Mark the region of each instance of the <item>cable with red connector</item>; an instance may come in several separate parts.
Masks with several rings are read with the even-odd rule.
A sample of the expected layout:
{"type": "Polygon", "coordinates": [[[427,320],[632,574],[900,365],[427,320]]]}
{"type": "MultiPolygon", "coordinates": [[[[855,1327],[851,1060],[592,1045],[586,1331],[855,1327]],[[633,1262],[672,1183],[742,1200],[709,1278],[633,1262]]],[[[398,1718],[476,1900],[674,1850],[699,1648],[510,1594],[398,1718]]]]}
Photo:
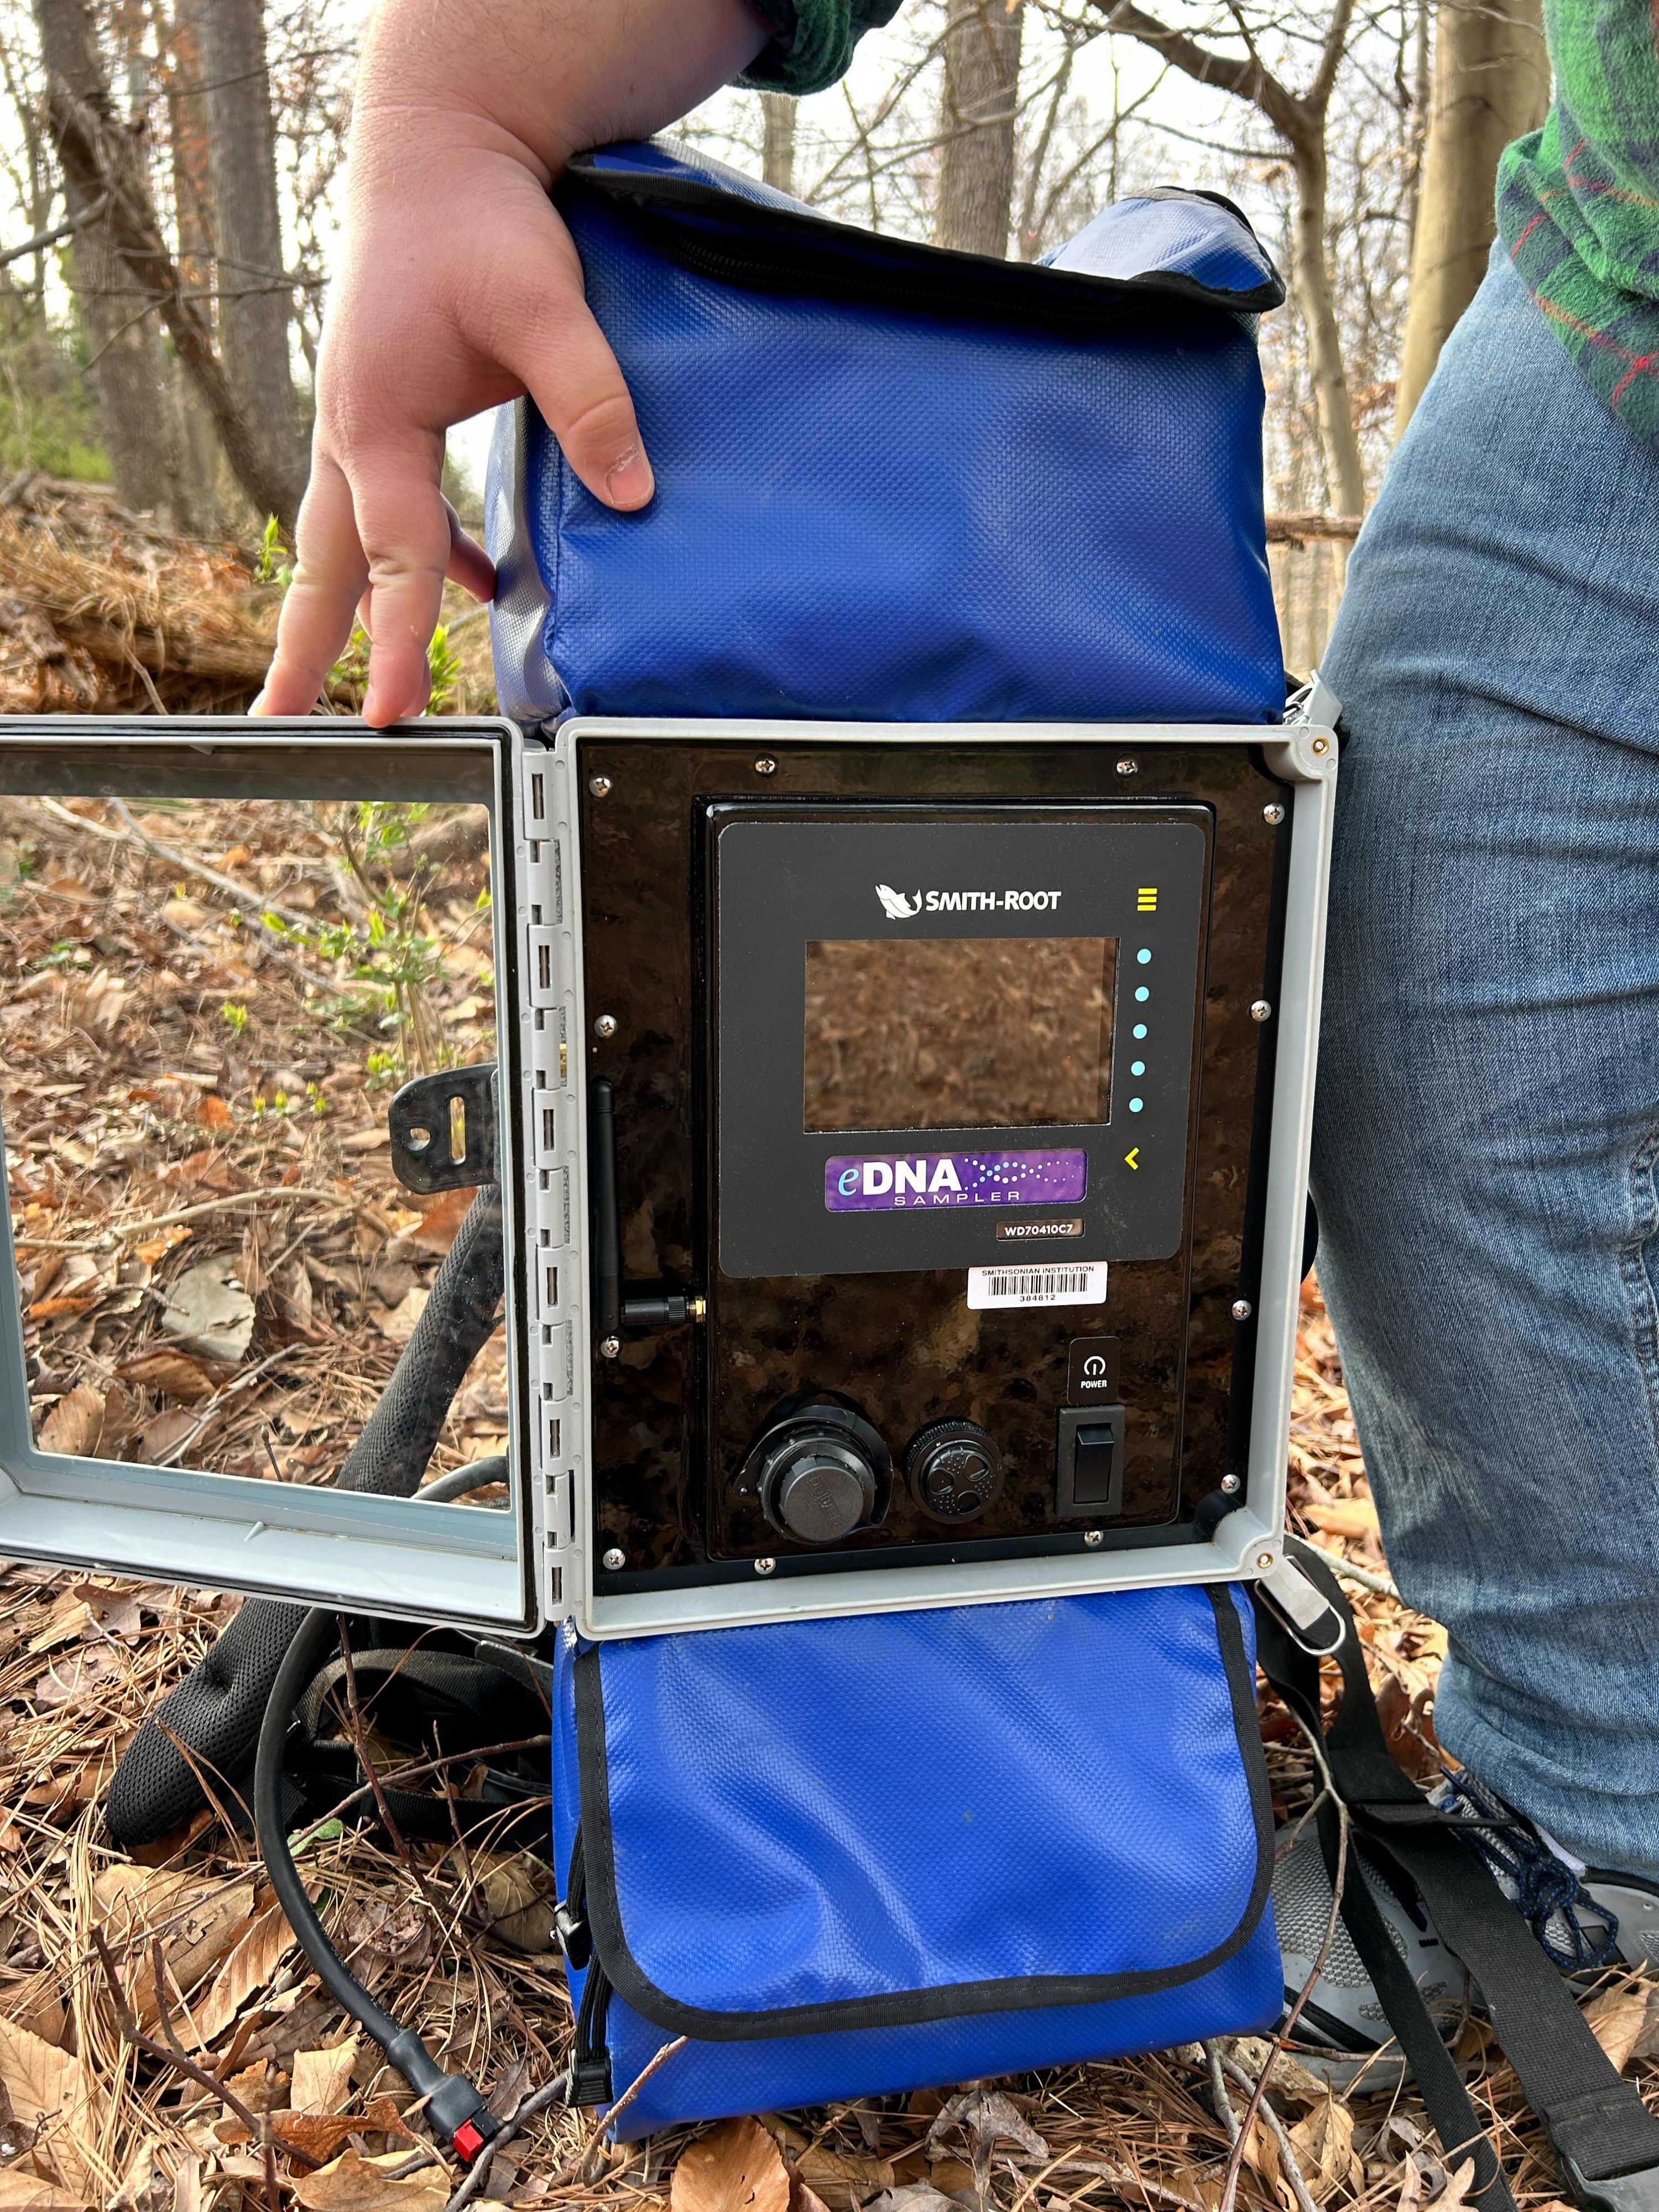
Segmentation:
{"type": "Polygon", "coordinates": [[[270,1692],[259,1739],[253,1790],[256,1828],[265,1868],[283,1913],[323,1984],[347,2012],[362,2026],[423,2101],[428,2121],[451,2142],[456,2155],[470,2166],[501,2129],[476,2084],[439,2066],[416,2033],[389,2014],[351,1974],[327,1936],[303,1885],[289,1850],[282,1809],[283,1772],[288,1737],[300,1699],[338,1632],[336,1614],[320,1608],[307,1613],[289,1647],[270,1692]]]}

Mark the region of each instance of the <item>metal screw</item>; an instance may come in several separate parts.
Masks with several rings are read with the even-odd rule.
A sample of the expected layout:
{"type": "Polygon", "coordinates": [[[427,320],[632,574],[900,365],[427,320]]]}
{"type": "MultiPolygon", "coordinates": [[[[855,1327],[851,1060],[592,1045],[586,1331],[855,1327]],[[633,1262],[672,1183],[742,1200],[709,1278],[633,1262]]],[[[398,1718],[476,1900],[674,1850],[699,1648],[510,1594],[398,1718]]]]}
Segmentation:
{"type": "Polygon", "coordinates": [[[1262,1552],[1256,1556],[1255,1565],[1259,1570],[1265,1571],[1272,1569],[1275,1564],[1275,1554],[1271,1552],[1262,1552]]]}
{"type": "Polygon", "coordinates": [[[593,1024],[595,1034],[602,1038],[609,1038],[616,1035],[618,1026],[617,1018],[609,1013],[603,1013],[595,1018],[593,1024]]]}
{"type": "Polygon", "coordinates": [[[602,1556],[602,1566],[606,1571],[612,1572],[621,1571],[626,1565],[626,1553],[619,1548],[614,1547],[606,1550],[602,1556]]]}
{"type": "Polygon", "coordinates": [[[1273,801],[1263,807],[1263,819],[1269,826],[1277,826],[1284,822],[1285,811],[1284,805],[1273,801]]]}
{"type": "Polygon", "coordinates": [[[1232,1316],[1237,1320],[1242,1322],[1249,1318],[1253,1311],[1251,1302],[1241,1297],[1234,1301],[1231,1307],[1232,1316]]]}
{"type": "Polygon", "coordinates": [[[1316,736],[1310,740],[1310,749],[1316,756],[1323,756],[1329,750],[1329,741],[1325,736],[1316,736]]]}
{"type": "Polygon", "coordinates": [[[1098,1547],[1103,1542],[1103,1533],[1097,1529],[1091,1529],[1085,1532],[1084,1540],[1085,1546],[1092,1547],[1098,1547]]]}
{"type": "Polygon", "coordinates": [[[1251,1019],[1258,1024],[1265,1023],[1272,1017],[1273,1010],[1271,1003],[1264,1000],[1258,1000],[1252,1002],[1249,1010],[1251,1019]]]}
{"type": "Polygon", "coordinates": [[[608,1336],[601,1340],[598,1348],[601,1357],[607,1359],[614,1359],[618,1357],[621,1348],[620,1340],[614,1336],[608,1336]]]}
{"type": "Polygon", "coordinates": [[[776,1563],[775,1559],[770,1557],[757,1558],[754,1562],[754,1570],[758,1576],[769,1576],[774,1572],[776,1563]]]}
{"type": "Polygon", "coordinates": [[[1240,1480],[1237,1475],[1230,1474],[1223,1477],[1220,1486],[1223,1492],[1231,1495],[1237,1492],[1241,1487],[1240,1480]]]}
{"type": "Polygon", "coordinates": [[[596,775],[589,779],[588,788],[593,797],[602,799],[609,794],[612,788],[611,780],[606,775],[596,775]]]}
{"type": "Polygon", "coordinates": [[[775,759],[763,756],[757,758],[754,764],[756,772],[763,775],[769,775],[775,773],[777,766],[775,759]]]}
{"type": "Polygon", "coordinates": [[[1121,776],[1130,776],[1135,775],[1139,769],[1139,761],[1133,757],[1127,756],[1119,759],[1116,763],[1116,773],[1121,776]]]}

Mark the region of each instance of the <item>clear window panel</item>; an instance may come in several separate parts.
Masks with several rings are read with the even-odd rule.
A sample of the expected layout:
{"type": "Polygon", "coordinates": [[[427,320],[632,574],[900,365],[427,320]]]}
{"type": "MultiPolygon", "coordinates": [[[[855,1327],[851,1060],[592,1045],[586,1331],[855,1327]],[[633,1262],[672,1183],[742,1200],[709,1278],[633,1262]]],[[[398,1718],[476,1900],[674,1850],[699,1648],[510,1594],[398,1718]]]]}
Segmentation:
{"type": "MultiPolygon", "coordinates": [[[[386,1107],[400,1084],[416,1075],[496,1059],[495,924],[489,815],[482,805],[347,799],[0,797],[0,1097],[33,1432],[40,1451],[323,1486],[334,1483],[422,1316],[476,1194],[465,1188],[417,1197],[394,1176],[386,1107]]],[[[477,1301],[447,1346],[477,1340],[420,1480],[451,1475],[471,1505],[509,1505],[504,1480],[469,1486],[457,1471],[506,1452],[509,1425],[507,1350],[499,1308],[477,1301]]],[[[479,1277],[499,1284],[500,1212],[488,1224],[496,1249],[479,1277]]],[[[441,1151],[465,1135],[447,1127],[433,1133],[441,1151]]]]}
{"type": "Polygon", "coordinates": [[[805,988],[805,1127],[811,1132],[1030,1127],[1104,1122],[1109,1116],[1116,939],[1057,937],[815,940],[806,945],[805,988]]]}

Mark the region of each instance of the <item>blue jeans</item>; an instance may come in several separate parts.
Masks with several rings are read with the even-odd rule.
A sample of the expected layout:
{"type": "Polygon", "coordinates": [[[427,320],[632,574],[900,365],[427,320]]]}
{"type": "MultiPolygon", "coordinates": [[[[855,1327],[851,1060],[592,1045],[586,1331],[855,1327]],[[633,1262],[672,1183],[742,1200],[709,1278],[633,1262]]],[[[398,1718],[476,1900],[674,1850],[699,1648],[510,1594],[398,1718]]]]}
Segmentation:
{"type": "Polygon", "coordinates": [[[1398,448],[1358,548],[1326,668],[1352,733],[1342,763],[1313,1182],[1322,1228],[1319,1263],[1393,1569],[1408,1599],[1449,1632],[1435,1726],[1449,1751],[1590,1863],[1659,1877],[1659,450],[1637,443],[1583,383],[1509,266],[1498,256],[1398,448]]]}

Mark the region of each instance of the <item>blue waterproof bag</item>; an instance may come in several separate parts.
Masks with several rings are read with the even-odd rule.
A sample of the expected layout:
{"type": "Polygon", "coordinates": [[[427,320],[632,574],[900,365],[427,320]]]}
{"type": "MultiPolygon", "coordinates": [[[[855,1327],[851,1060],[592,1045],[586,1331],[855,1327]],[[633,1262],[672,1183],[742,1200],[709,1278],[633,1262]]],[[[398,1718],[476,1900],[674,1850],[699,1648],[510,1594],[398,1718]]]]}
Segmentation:
{"type": "Polygon", "coordinates": [[[503,711],[916,720],[1277,721],[1285,704],[1283,667],[1266,559],[1261,457],[1262,392],[1252,317],[1283,299],[1283,287],[1243,216],[1212,195],[1151,193],[1109,207],[1044,265],[1000,263],[840,226],[720,166],[637,143],[583,157],[560,186],[560,204],[580,252],[589,300],[629,379],[659,489],[642,514],[619,516],[581,487],[532,407],[504,411],[489,503],[491,549],[502,573],[495,634],[503,711]]]}
{"type": "MultiPolygon", "coordinates": [[[[498,689],[511,714],[951,721],[1278,721],[1285,692],[1265,555],[1255,316],[1283,290],[1242,216],[1205,194],[1151,194],[1107,210],[1045,268],[991,262],[849,230],[719,167],[637,144],[587,156],[560,188],[595,311],[630,382],[659,489],[643,514],[617,515],[580,487],[529,404],[503,413],[489,495],[498,689]]],[[[1268,1791],[1255,1715],[1253,1619],[1242,1589],[1220,1584],[800,1620],[562,1646],[553,1723],[556,1863],[577,2032],[573,2100],[608,2106],[677,2038],[686,2038],[617,2116],[629,2139],[680,2122],[1005,2075],[1267,2027],[1281,2007],[1268,1791]]]]}
{"type": "Polygon", "coordinates": [[[554,1723],[556,1844],[578,2028],[574,2096],[598,2103],[622,2094],[667,2042],[689,2038],[617,2118],[626,2139],[686,2119],[817,2103],[1109,2057],[1270,2025],[1282,2004],[1281,1968],[1270,1905],[1273,1823],[1255,1714],[1253,1622],[1243,1591],[1219,1585],[719,1630],[563,1650],[554,1723]]]}

